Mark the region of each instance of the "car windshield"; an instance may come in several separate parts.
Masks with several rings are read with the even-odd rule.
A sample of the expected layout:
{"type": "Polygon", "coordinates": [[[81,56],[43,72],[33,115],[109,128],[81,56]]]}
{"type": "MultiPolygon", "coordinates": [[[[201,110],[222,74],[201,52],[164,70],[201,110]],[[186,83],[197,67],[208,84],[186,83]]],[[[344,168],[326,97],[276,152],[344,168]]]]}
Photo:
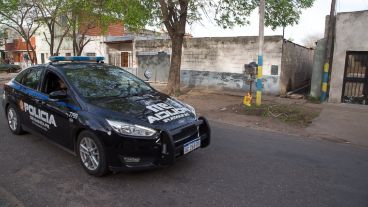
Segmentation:
{"type": "Polygon", "coordinates": [[[103,65],[98,65],[86,64],[84,65],[66,65],[63,67],[66,75],[68,79],[71,83],[82,96],[86,98],[95,98],[118,97],[122,97],[140,95],[151,92],[153,92],[152,88],[150,87],[143,81],[131,74],[118,67],[103,65]]]}

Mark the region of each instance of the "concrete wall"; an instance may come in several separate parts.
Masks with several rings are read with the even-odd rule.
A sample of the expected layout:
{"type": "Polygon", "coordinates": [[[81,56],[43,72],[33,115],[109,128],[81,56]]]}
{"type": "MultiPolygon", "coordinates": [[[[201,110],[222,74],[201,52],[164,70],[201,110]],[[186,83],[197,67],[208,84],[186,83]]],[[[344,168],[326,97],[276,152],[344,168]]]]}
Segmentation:
{"type": "Polygon", "coordinates": [[[338,13],[336,23],[336,35],[334,51],[332,69],[330,85],[329,102],[341,103],[341,100],[345,65],[346,51],[368,51],[368,34],[367,30],[368,26],[368,11],[357,11],[359,12],[338,13]]]}
{"type": "Polygon", "coordinates": [[[312,75],[311,84],[310,96],[314,98],[320,98],[321,94],[322,78],[325,54],[326,39],[322,39],[317,42],[317,46],[315,50],[312,75]]]}
{"type": "MultiPolygon", "coordinates": [[[[244,82],[243,77],[244,64],[251,62],[257,62],[258,52],[258,37],[224,37],[202,38],[194,38],[186,39],[183,46],[183,52],[181,74],[181,81],[183,85],[220,89],[228,89],[247,90],[249,86],[244,82]]],[[[282,36],[270,36],[265,38],[264,65],[264,89],[265,93],[277,95],[279,92],[279,85],[281,66],[282,36]],[[271,65],[277,66],[277,73],[271,74],[271,65]]],[[[171,55],[170,40],[156,40],[136,41],[135,46],[135,53],[155,53],[163,51],[171,55]]]]}
{"type": "Polygon", "coordinates": [[[294,90],[308,84],[311,79],[312,72],[313,66],[313,62],[314,50],[306,48],[297,44],[285,40],[282,59],[282,68],[280,88],[280,93],[283,95],[289,91],[294,90]]]}
{"type": "Polygon", "coordinates": [[[144,74],[145,70],[150,70],[152,73],[152,77],[150,80],[157,82],[167,82],[169,76],[170,60],[171,56],[169,54],[165,53],[160,53],[153,55],[150,53],[138,53],[137,55],[137,59],[139,63],[138,72],[138,76],[144,79],[144,74]]]}

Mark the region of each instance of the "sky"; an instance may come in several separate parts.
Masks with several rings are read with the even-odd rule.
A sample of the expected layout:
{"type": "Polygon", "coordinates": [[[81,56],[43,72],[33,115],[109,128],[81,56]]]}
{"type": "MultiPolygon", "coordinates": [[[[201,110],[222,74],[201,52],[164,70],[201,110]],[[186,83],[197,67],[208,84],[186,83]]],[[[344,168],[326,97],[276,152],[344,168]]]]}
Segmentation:
{"type": "MultiPolygon", "coordinates": [[[[331,0],[316,0],[312,8],[304,10],[298,25],[290,26],[285,29],[285,38],[290,39],[299,44],[304,44],[304,40],[309,36],[313,36],[317,35],[323,37],[325,25],[325,18],[330,12],[331,0]]],[[[243,36],[258,35],[258,8],[252,14],[249,19],[251,23],[247,26],[243,27],[236,27],[232,29],[223,29],[215,25],[212,20],[205,18],[201,21],[187,27],[187,32],[192,34],[195,37],[215,37],[238,36],[243,36]]],[[[368,0],[337,0],[336,8],[337,12],[346,12],[353,11],[368,10],[368,0]]],[[[269,28],[265,28],[265,35],[282,35],[282,29],[279,28],[273,31],[269,28]]]]}

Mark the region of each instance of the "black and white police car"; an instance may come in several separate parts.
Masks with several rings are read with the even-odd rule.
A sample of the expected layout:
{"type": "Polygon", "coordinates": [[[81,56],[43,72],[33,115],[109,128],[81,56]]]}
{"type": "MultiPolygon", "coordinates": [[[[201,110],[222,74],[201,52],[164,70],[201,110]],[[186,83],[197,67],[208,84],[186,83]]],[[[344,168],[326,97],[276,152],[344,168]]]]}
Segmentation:
{"type": "Polygon", "coordinates": [[[90,174],[96,176],[101,176],[110,171],[116,171],[134,169],[146,169],[155,167],[172,165],[178,157],[186,154],[198,148],[207,147],[210,143],[210,127],[205,117],[197,117],[194,108],[177,100],[157,91],[142,80],[118,67],[109,65],[103,63],[103,57],[70,57],[54,56],[49,58],[51,62],[44,65],[36,65],[24,70],[4,86],[3,105],[10,130],[15,134],[21,134],[23,130],[45,136],[78,156],[84,169],[90,174]]]}

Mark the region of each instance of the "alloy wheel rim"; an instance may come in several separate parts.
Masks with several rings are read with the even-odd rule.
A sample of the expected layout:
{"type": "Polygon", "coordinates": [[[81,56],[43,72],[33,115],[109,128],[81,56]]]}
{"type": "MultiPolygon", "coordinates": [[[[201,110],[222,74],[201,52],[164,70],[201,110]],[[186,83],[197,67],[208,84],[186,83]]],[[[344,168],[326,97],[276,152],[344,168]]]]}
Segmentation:
{"type": "Polygon", "coordinates": [[[10,108],[8,112],[8,122],[9,126],[12,131],[16,131],[17,127],[17,116],[15,110],[12,108],[10,108]]]}
{"type": "Polygon", "coordinates": [[[98,167],[100,162],[100,158],[98,149],[96,144],[93,139],[92,139],[88,137],[85,137],[81,140],[79,148],[80,154],[81,159],[85,167],[90,170],[96,170],[98,167]]]}

